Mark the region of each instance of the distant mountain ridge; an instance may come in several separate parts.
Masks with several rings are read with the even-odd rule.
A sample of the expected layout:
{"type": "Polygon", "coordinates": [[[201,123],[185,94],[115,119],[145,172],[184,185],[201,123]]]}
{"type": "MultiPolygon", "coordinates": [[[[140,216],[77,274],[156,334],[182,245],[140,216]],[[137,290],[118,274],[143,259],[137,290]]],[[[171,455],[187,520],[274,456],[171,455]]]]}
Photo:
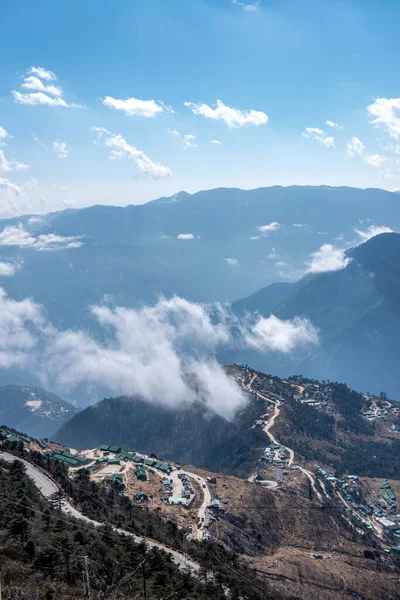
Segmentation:
{"type": "Polygon", "coordinates": [[[71,404],[63,400],[54,394],[40,388],[16,385],[7,385],[5,386],[0,386],[0,424],[3,424],[37,438],[47,438],[52,436],[64,422],[79,412],[79,410],[71,404]]]}
{"type": "Polygon", "coordinates": [[[269,286],[247,298],[233,302],[232,307],[235,312],[256,311],[267,317],[272,313],[282,319],[290,319],[296,316],[308,318],[319,331],[321,343],[319,348],[305,356],[296,355],[279,364],[274,356],[263,356],[254,352],[249,353],[245,351],[229,354],[230,358],[237,358],[238,362],[247,362],[260,369],[267,365],[279,373],[296,371],[317,378],[344,381],[357,389],[378,393],[383,390],[395,399],[400,400],[398,369],[398,357],[400,353],[400,234],[388,233],[374,237],[360,246],[349,250],[347,254],[352,260],[344,270],[306,276],[298,282],[279,287],[279,295],[275,286],[269,286]]]}
{"type": "Polygon", "coordinates": [[[18,299],[30,296],[45,305],[51,319],[56,325],[77,326],[90,323],[87,307],[92,304],[102,302],[105,295],[111,302],[130,306],[142,303],[154,303],[160,294],[169,295],[174,293],[196,301],[232,301],[279,279],[280,261],[287,262],[290,270],[303,269],[309,254],[326,242],[337,244],[334,239],[343,234],[348,241],[356,239],[355,228],[360,228],[359,219],[400,230],[400,212],[398,208],[398,195],[384,190],[338,187],[275,186],[251,190],[221,188],[190,194],[183,192],[145,204],[122,207],[97,206],[48,214],[37,221],[26,216],[0,221],[0,228],[22,224],[26,230],[35,235],[54,233],[61,236],[82,236],[83,246],[55,252],[41,252],[29,247],[0,246],[0,260],[17,260],[24,265],[14,276],[2,281],[9,294],[18,299]],[[276,222],[279,228],[264,233],[257,228],[276,222]],[[193,239],[177,239],[180,233],[193,234],[193,239]],[[227,258],[233,258],[236,262],[229,264],[227,258]]]}

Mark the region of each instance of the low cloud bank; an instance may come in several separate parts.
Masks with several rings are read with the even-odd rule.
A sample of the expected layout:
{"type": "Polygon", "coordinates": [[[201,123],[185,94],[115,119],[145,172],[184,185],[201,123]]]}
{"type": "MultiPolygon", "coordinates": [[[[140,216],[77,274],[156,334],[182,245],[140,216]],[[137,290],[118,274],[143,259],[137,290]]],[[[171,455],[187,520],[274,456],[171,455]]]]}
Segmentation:
{"type": "Polygon", "coordinates": [[[137,309],[94,305],[90,310],[101,331],[100,341],[86,331],[78,330],[59,330],[44,319],[42,308],[30,300],[16,302],[0,291],[0,367],[23,366],[40,376],[43,385],[55,391],[71,392],[81,386],[94,391],[106,390],[113,395],[137,395],[148,401],[171,407],[200,400],[209,409],[229,419],[245,404],[245,397],[240,389],[217,362],[215,356],[218,348],[238,346],[254,348],[261,352],[270,351],[288,353],[300,346],[318,343],[318,333],[309,321],[298,318],[288,321],[283,321],[272,315],[268,319],[253,314],[239,320],[222,305],[210,306],[196,303],[177,297],[169,299],[160,298],[155,306],[145,306],[137,309]]]}

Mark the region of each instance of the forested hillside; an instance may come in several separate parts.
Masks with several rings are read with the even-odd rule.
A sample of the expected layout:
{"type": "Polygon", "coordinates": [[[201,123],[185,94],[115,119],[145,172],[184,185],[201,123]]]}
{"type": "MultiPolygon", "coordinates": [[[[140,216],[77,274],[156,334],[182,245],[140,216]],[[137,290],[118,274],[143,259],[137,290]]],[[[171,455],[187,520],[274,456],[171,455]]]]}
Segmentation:
{"type": "Polygon", "coordinates": [[[172,522],[161,524],[158,518],[144,509],[135,507],[115,489],[108,493],[89,481],[88,475],[84,470],[71,485],[60,464],[52,475],[62,481],[78,506],[83,506],[85,513],[102,517],[108,524],[96,530],[81,522],[66,517],[61,511],[62,494],[56,495],[50,504],[44,500],[24,472],[23,464],[17,460],[11,464],[0,462],[0,554],[1,560],[0,581],[3,598],[10,600],[76,600],[89,596],[89,587],[92,598],[110,600],[133,598],[150,600],[162,597],[182,599],[201,600],[211,597],[222,600],[226,597],[226,585],[231,590],[233,598],[243,597],[244,592],[249,600],[257,600],[262,597],[271,600],[282,600],[280,594],[269,592],[267,586],[250,580],[246,570],[235,561],[236,567],[234,573],[215,565],[231,560],[224,550],[216,548],[209,554],[207,548],[197,550],[198,557],[204,566],[204,574],[193,576],[179,570],[163,550],[148,549],[145,544],[135,544],[130,537],[116,534],[110,523],[122,524],[129,529],[140,530],[140,521],[151,533],[157,521],[157,533],[175,546],[183,543],[183,536],[172,522]],[[207,577],[206,572],[220,569],[215,577],[207,577]]]}

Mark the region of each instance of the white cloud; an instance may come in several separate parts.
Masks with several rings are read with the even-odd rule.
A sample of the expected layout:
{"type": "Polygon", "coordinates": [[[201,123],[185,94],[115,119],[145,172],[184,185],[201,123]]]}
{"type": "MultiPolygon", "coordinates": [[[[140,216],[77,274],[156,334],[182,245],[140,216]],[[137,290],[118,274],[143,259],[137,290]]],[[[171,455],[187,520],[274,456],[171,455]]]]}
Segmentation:
{"type": "Polygon", "coordinates": [[[383,155],[376,154],[372,154],[374,155],[370,155],[365,158],[365,162],[369,164],[378,168],[380,168],[384,163],[388,161],[388,158],[381,156],[383,155]]]}
{"type": "Polygon", "coordinates": [[[194,142],[195,138],[196,137],[192,134],[185,134],[184,133],[183,140],[185,147],[189,147],[194,148],[196,147],[196,143],[194,142]]]}
{"type": "Polygon", "coordinates": [[[52,146],[53,150],[57,155],[58,158],[66,158],[68,155],[69,150],[68,150],[66,142],[58,141],[54,141],[52,146]]]}
{"type": "Polygon", "coordinates": [[[22,88],[30,90],[42,92],[54,96],[62,96],[62,90],[59,88],[51,84],[45,84],[38,78],[34,76],[30,76],[25,78],[23,83],[21,85],[22,88]]]}
{"type": "Polygon", "coordinates": [[[194,114],[202,116],[206,118],[217,120],[223,120],[228,126],[233,128],[242,127],[246,125],[257,125],[267,124],[268,120],[268,116],[264,112],[251,109],[252,110],[241,110],[230,107],[224,104],[221,100],[217,100],[217,105],[214,109],[206,104],[198,104],[190,102],[185,102],[184,105],[190,108],[194,114]]]}
{"type": "Polygon", "coordinates": [[[155,306],[136,309],[117,308],[113,309],[108,306],[92,307],[92,313],[104,332],[101,344],[83,331],[60,331],[47,327],[49,332],[45,351],[41,360],[41,369],[45,385],[54,389],[72,389],[79,385],[98,386],[114,394],[136,395],[149,402],[175,407],[200,400],[210,409],[229,419],[236,410],[244,405],[245,400],[239,387],[217,363],[214,357],[217,349],[232,343],[231,325],[241,334],[240,344],[262,351],[268,350],[287,353],[299,346],[318,343],[318,333],[307,320],[296,318],[291,321],[281,321],[273,315],[267,319],[249,315],[240,323],[221,306],[210,307],[193,303],[178,297],[168,300],[161,298],[155,306]]]}
{"type": "Polygon", "coordinates": [[[360,237],[362,242],[366,242],[367,241],[373,237],[379,235],[383,233],[392,233],[393,231],[392,229],[386,226],[382,226],[372,225],[365,231],[360,231],[362,230],[355,229],[355,231],[359,237],[360,237]]]}
{"type": "Polygon", "coordinates": [[[16,196],[18,196],[21,192],[21,188],[16,184],[5,178],[0,178],[0,192],[7,193],[11,193],[16,196]]]}
{"type": "Polygon", "coordinates": [[[327,120],[325,121],[326,125],[327,125],[332,128],[342,128],[342,126],[335,122],[330,120],[327,120]]]}
{"type": "Polygon", "coordinates": [[[211,140],[211,143],[215,145],[222,145],[222,142],[218,140],[213,140],[215,139],[211,140]]]}
{"type": "Polygon", "coordinates": [[[197,146],[194,140],[195,140],[195,136],[192,134],[184,134],[183,136],[175,129],[173,130],[169,130],[168,132],[169,134],[179,138],[182,142],[183,143],[185,148],[194,148],[197,146]]]}
{"type": "Polygon", "coordinates": [[[296,317],[292,320],[281,320],[273,315],[267,318],[261,317],[249,330],[245,335],[246,341],[249,346],[261,351],[269,350],[287,353],[292,351],[297,347],[311,344],[314,345],[318,344],[318,333],[315,328],[307,319],[296,317]]]}
{"type": "Polygon", "coordinates": [[[27,105],[44,105],[52,107],[64,107],[83,108],[81,105],[68,102],[62,98],[63,94],[63,89],[52,84],[43,83],[42,79],[47,82],[57,79],[56,74],[41,67],[30,67],[21,85],[22,89],[33,90],[27,93],[22,93],[13,89],[12,94],[16,103],[27,105]]]}
{"type": "MultiPolygon", "coordinates": [[[[400,138],[400,98],[377,98],[372,104],[367,107],[368,112],[374,119],[372,123],[382,127],[398,144],[400,138]]],[[[399,153],[399,146],[397,145],[396,149],[399,153]]]]}
{"type": "Polygon", "coordinates": [[[29,224],[35,224],[43,222],[43,218],[38,216],[33,216],[29,218],[28,221],[29,224]]]}
{"type": "Polygon", "coordinates": [[[30,361],[32,354],[32,350],[36,343],[36,337],[31,327],[36,327],[42,324],[42,316],[40,307],[32,301],[28,299],[18,302],[8,298],[4,290],[0,287],[0,368],[8,368],[25,364],[30,361]]]}
{"type": "Polygon", "coordinates": [[[356,137],[354,137],[346,144],[346,152],[348,156],[352,157],[356,155],[362,157],[365,163],[369,165],[373,166],[377,168],[381,168],[383,164],[389,160],[389,159],[379,154],[375,154],[369,155],[366,152],[366,148],[362,142],[356,137]]]}
{"type": "Polygon", "coordinates": [[[166,106],[153,100],[140,100],[133,97],[124,100],[106,96],[103,101],[103,104],[109,108],[123,111],[128,116],[140,116],[149,118],[153,118],[159,113],[164,112],[166,106]]]}
{"type": "Polygon", "coordinates": [[[177,239],[180,240],[192,240],[194,239],[194,235],[191,233],[181,233],[177,235],[177,239]]]}
{"type": "Polygon", "coordinates": [[[249,239],[253,241],[258,240],[259,240],[261,236],[250,236],[250,237],[249,239]]]}
{"type": "Polygon", "coordinates": [[[1,143],[6,139],[10,138],[11,137],[5,129],[1,126],[0,127],[0,143],[1,143]]]}
{"type": "Polygon", "coordinates": [[[270,222],[272,223],[261,226],[258,226],[256,229],[261,232],[264,236],[267,236],[270,232],[278,230],[280,228],[280,224],[277,222],[270,222]]]}
{"type": "Polygon", "coordinates": [[[170,169],[158,163],[154,162],[144,154],[144,152],[131,145],[120,135],[111,134],[108,130],[94,127],[90,129],[97,133],[99,140],[102,140],[105,146],[110,149],[110,159],[114,159],[129,158],[135,161],[138,168],[142,173],[146,174],[155,179],[159,179],[171,177],[172,173],[170,169]]]}
{"type": "Polygon", "coordinates": [[[287,265],[289,264],[285,261],[279,261],[275,263],[275,266],[280,268],[285,267],[289,266],[287,265]]]}
{"type": "Polygon", "coordinates": [[[307,273],[317,273],[340,270],[346,267],[349,263],[351,259],[345,256],[345,250],[335,247],[330,244],[323,244],[319,249],[310,255],[310,259],[308,265],[307,273]]]}
{"type": "Polygon", "coordinates": [[[39,251],[51,251],[75,248],[82,246],[81,238],[76,236],[70,236],[66,237],[51,233],[49,234],[42,234],[35,236],[25,230],[22,223],[17,226],[7,226],[0,234],[0,246],[16,246],[22,248],[32,248],[39,251]]]}
{"type": "Polygon", "coordinates": [[[238,265],[238,260],[235,258],[225,258],[225,260],[228,264],[233,266],[238,265]]]}
{"type": "Polygon", "coordinates": [[[304,130],[301,135],[305,138],[312,139],[322,144],[327,148],[331,147],[335,147],[335,143],[334,137],[328,135],[322,130],[318,128],[313,128],[309,127],[304,130]]]}
{"type": "Polygon", "coordinates": [[[214,360],[216,347],[229,341],[229,332],[223,323],[213,324],[207,307],[175,297],[169,300],[162,299],[153,307],[144,307],[136,310],[119,308],[113,310],[106,306],[92,308],[92,312],[98,323],[104,330],[105,342],[101,344],[82,331],[54,331],[49,338],[43,361],[43,369],[45,377],[66,388],[73,388],[80,384],[101,386],[116,394],[138,395],[147,401],[173,407],[200,400],[209,408],[226,417],[231,417],[238,408],[244,406],[245,400],[239,387],[214,360]]]}
{"type": "Polygon", "coordinates": [[[193,303],[178,297],[168,299],[162,298],[153,306],[144,306],[137,309],[119,307],[113,308],[105,305],[91,307],[91,313],[102,330],[98,340],[83,330],[58,330],[43,318],[41,307],[29,300],[18,302],[11,300],[0,289],[0,366],[7,367],[27,363],[29,368],[39,376],[45,386],[58,391],[72,390],[79,386],[86,386],[97,393],[136,395],[149,402],[172,407],[200,401],[208,408],[227,418],[232,417],[236,410],[245,404],[245,398],[240,388],[217,363],[215,356],[217,350],[235,343],[262,351],[290,352],[299,346],[318,343],[318,334],[308,320],[296,318],[290,321],[282,321],[276,317],[262,318],[257,315],[249,315],[240,321],[232,314],[219,305],[210,306],[193,303]]]}
{"type": "Polygon", "coordinates": [[[8,160],[5,155],[3,151],[3,150],[0,149],[0,172],[8,172],[16,170],[18,171],[20,170],[24,170],[29,168],[29,165],[24,164],[12,159],[13,160],[8,160]]]}
{"type": "Polygon", "coordinates": [[[57,78],[55,74],[51,71],[47,70],[42,67],[30,67],[27,72],[30,74],[35,75],[41,79],[47,81],[56,80],[57,78]]]}
{"type": "Polygon", "coordinates": [[[295,223],[294,222],[293,227],[299,228],[303,228],[304,226],[304,224],[299,223],[295,223]]]}
{"type": "Polygon", "coordinates": [[[9,263],[0,261],[0,277],[5,277],[14,275],[17,270],[17,269],[21,266],[15,263],[9,263]]]}
{"type": "Polygon", "coordinates": [[[239,0],[231,0],[233,4],[241,7],[244,11],[249,12],[253,12],[257,11],[260,7],[260,0],[257,0],[253,2],[246,2],[239,0]]]}
{"type": "Polygon", "coordinates": [[[271,252],[268,254],[266,258],[271,260],[279,258],[279,254],[277,253],[275,248],[272,248],[271,252]]]}
{"type": "Polygon", "coordinates": [[[73,106],[68,104],[65,100],[59,97],[53,98],[41,92],[36,92],[32,93],[22,94],[20,92],[13,90],[12,92],[15,102],[26,105],[45,105],[53,107],[57,106],[60,107],[66,107],[73,106]]]}
{"type": "Polygon", "coordinates": [[[365,147],[363,143],[356,137],[354,137],[347,143],[346,148],[346,152],[348,156],[353,156],[357,154],[361,156],[363,155],[365,151],[365,147]]]}

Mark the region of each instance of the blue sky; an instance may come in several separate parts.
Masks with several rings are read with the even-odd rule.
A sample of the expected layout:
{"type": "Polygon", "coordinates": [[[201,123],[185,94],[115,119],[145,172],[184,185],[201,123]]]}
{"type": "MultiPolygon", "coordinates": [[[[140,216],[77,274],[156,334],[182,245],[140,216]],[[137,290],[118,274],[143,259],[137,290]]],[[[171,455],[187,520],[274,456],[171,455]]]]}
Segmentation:
{"type": "Polygon", "coordinates": [[[131,0],[105,1],[3,0],[0,10],[0,217],[27,212],[39,212],[95,204],[136,204],[183,190],[190,191],[221,186],[250,188],[277,184],[346,185],[400,189],[400,95],[398,73],[400,47],[397,26],[400,16],[400,6],[396,1],[262,0],[258,2],[223,0],[131,0]],[[217,111],[217,99],[224,103],[217,111]]]}

